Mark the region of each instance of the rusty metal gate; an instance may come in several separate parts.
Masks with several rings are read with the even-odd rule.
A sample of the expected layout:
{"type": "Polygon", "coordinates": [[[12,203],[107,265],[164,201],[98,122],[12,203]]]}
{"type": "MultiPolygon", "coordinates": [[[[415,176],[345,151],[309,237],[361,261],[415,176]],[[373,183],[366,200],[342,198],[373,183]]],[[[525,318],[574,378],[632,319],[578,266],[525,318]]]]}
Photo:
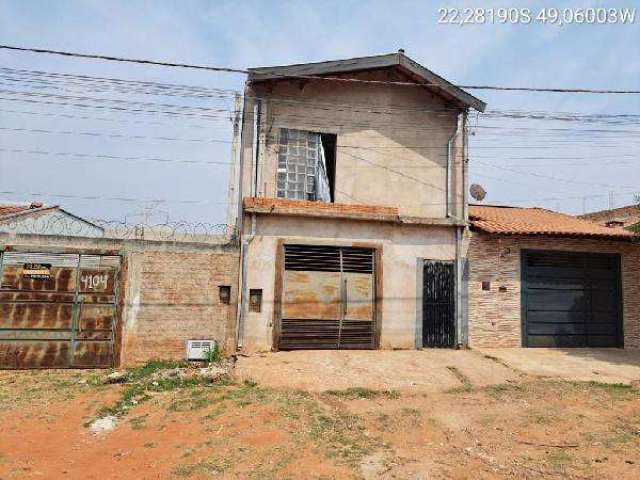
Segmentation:
{"type": "Polygon", "coordinates": [[[78,254],[61,254],[5,252],[0,257],[0,368],[61,368],[112,367],[114,362],[114,340],[116,319],[120,257],[78,254]]]}
{"type": "Polygon", "coordinates": [[[283,280],[282,311],[277,348],[284,350],[303,349],[375,349],[375,303],[374,250],[366,248],[302,245],[284,245],[285,262],[283,280]]]}

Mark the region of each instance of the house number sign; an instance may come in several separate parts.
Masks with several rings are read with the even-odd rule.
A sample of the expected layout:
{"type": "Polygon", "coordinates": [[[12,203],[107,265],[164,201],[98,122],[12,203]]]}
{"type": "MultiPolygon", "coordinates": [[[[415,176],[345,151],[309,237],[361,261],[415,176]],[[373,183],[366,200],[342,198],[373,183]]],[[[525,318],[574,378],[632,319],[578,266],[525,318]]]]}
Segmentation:
{"type": "Polygon", "coordinates": [[[81,283],[84,290],[106,290],[107,288],[108,276],[105,274],[87,274],[81,276],[81,283]]]}

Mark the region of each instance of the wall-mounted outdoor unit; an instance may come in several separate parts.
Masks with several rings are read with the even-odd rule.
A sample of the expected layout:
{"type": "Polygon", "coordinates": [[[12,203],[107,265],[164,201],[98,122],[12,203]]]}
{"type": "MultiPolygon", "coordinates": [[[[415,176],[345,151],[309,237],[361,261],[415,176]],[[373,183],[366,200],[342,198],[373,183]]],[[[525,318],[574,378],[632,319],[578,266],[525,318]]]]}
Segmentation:
{"type": "Polygon", "coordinates": [[[186,355],[188,360],[206,360],[209,351],[213,350],[215,347],[215,340],[187,340],[187,348],[186,355]]]}

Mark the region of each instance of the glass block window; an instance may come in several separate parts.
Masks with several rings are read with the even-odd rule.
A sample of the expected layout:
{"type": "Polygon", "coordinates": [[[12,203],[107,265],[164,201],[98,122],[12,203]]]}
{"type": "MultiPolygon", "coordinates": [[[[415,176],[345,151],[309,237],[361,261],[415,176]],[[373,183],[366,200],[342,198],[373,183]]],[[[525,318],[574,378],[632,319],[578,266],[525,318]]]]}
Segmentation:
{"type": "Polygon", "coordinates": [[[319,156],[321,152],[321,145],[320,134],[312,132],[281,128],[279,138],[277,181],[277,197],[284,198],[316,201],[317,197],[316,181],[319,156]]]}

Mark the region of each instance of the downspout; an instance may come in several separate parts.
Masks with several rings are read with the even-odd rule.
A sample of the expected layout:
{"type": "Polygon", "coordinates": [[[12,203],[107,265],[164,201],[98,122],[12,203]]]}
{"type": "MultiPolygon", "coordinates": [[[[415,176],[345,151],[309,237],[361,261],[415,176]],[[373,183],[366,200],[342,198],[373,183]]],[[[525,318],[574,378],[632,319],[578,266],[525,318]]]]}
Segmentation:
{"type": "Polygon", "coordinates": [[[453,176],[451,170],[453,162],[452,155],[453,148],[453,144],[458,133],[458,127],[460,120],[460,113],[456,118],[455,127],[453,132],[449,138],[447,144],[447,151],[446,174],[446,183],[445,192],[446,196],[445,200],[446,204],[446,217],[449,218],[452,216],[451,207],[451,199],[452,191],[451,184],[453,176]]]}
{"type": "Polygon", "coordinates": [[[456,331],[456,347],[459,349],[465,347],[463,323],[463,314],[464,308],[462,290],[462,273],[463,269],[462,260],[462,242],[464,227],[457,225],[455,228],[455,305],[456,331]]]}
{"type": "Polygon", "coordinates": [[[260,137],[262,101],[259,98],[256,102],[256,106],[255,139],[254,139],[256,147],[255,148],[254,163],[253,172],[253,187],[252,196],[257,198],[258,194],[258,176],[260,153],[260,144],[261,142],[260,137]]]}

